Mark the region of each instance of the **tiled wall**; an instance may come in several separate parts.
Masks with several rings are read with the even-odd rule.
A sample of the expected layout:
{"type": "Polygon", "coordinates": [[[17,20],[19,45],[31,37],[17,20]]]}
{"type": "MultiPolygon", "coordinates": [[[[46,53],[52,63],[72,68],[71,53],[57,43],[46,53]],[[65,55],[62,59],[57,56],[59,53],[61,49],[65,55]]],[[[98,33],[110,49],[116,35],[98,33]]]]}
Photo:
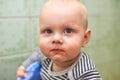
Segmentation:
{"type": "Polygon", "coordinates": [[[38,20],[40,9],[43,4],[46,1],[44,0],[0,0],[0,56],[10,55],[17,54],[19,52],[23,52],[32,51],[36,49],[37,48],[38,38],[39,24],[38,20]]]}
{"type": "Polygon", "coordinates": [[[118,0],[85,0],[85,3],[88,9],[89,15],[89,26],[92,30],[92,38],[91,38],[89,46],[87,48],[87,52],[89,52],[89,53],[96,64],[97,67],[101,74],[103,78],[103,80],[116,80],[120,79],[120,71],[119,73],[120,61],[120,45],[119,41],[120,41],[120,23],[120,9],[119,11],[120,5],[120,1],[118,0]]]}
{"type": "Polygon", "coordinates": [[[20,65],[24,59],[34,51],[37,49],[38,49],[38,45],[39,29],[39,22],[38,17],[39,19],[40,10],[42,6],[45,2],[47,0],[0,0],[0,80],[16,80],[16,75],[15,75],[18,65],[20,65]]]}
{"type": "MultiPolygon", "coordinates": [[[[42,6],[46,0],[0,0],[0,80],[15,80],[15,75],[17,67],[34,51],[39,48],[38,47],[39,27],[38,16],[39,18],[39,12],[42,6]]],[[[104,80],[117,80],[120,78],[120,74],[119,69],[120,65],[119,60],[120,62],[120,53],[119,55],[120,49],[120,42],[119,44],[120,38],[119,39],[120,33],[120,26],[119,28],[120,22],[120,9],[120,1],[118,0],[81,0],[86,6],[88,10],[89,20],[89,26],[92,30],[92,34],[90,42],[86,48],[84,50],[89,53],[89,54],[96,64],[97,67],[104,80]]]]}

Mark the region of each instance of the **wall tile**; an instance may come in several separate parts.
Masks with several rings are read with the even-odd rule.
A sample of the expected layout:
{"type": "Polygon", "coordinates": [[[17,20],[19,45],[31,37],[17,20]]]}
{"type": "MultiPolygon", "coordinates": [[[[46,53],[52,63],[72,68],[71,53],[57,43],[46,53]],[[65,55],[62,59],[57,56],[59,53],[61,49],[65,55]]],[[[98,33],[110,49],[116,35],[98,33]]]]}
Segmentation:
{"type": "Polygon", "coordinates": [[[29,19],[0,19],[0,55],[8,55],[13,54],[17,52],[21,52],[25,51],[30,50],[31,46],[30,48],[31,45],[30,36],[29,34],[32,32],[30,30],[31,28],[29,19]]]}

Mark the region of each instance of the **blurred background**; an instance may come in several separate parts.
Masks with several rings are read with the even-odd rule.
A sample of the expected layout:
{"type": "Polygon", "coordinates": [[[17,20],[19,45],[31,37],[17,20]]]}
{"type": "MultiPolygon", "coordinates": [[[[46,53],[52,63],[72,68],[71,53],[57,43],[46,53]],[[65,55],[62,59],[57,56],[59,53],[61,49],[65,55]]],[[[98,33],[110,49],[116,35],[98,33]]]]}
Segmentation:
{"type": "MultiPolygon", "coordinates": [[[[36,50],[40,48],[38,46],[39,28],[39,23],[38,18],[39,20],[39,14],[40,10],[43,5],[47,0],[0,0],[0,80],[16,80],[16,71],[19,65],[30,55],[36,50]]],[[[103,79],[104,80],[116,80],[120,79],[120,61],[120,42],[119,44],[120,38],[120,0],[82,0],[80,1],[84,3],[88,10],[89,22],[89,26],[92,30],[92,36],[90,41],[88,45],[84,50],[88,53],[95,63],[103,79]]]]}

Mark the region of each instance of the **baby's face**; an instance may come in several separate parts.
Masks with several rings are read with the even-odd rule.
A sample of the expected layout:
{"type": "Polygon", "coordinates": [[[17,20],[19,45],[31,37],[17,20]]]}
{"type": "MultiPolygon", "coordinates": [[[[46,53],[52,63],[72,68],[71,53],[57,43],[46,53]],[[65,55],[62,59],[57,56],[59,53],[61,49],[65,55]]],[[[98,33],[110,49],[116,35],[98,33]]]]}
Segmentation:
{"type": "Polygon", "coordinates": [[[72,10],[72,13],[70,9],[60,9],[56,8],[58,9],[52,9],[48,10],[46,9],[41,16],[41,20],[40,33],[40,38],[39,40],[40,44],[40,48],[44,55],[54,61],[59,62],[63,62],[70,61],[76,58],[79,54],[82,46],[83,46],[83,42],[85,31],[82,26],[81,24],[82,20],[81,22],[81,16],[77,13],[73,11],[72,10]]]}

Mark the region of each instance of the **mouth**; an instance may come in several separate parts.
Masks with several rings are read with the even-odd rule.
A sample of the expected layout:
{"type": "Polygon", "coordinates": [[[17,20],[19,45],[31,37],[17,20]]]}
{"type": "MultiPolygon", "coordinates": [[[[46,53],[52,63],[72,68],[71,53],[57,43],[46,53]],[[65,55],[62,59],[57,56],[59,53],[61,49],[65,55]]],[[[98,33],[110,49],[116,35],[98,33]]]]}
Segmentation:
{"type": "Polygon", "coordinates": [[[51,51],[55,53],[59,53],[65,51],[61,49],[52,49],[51,51]]]}

